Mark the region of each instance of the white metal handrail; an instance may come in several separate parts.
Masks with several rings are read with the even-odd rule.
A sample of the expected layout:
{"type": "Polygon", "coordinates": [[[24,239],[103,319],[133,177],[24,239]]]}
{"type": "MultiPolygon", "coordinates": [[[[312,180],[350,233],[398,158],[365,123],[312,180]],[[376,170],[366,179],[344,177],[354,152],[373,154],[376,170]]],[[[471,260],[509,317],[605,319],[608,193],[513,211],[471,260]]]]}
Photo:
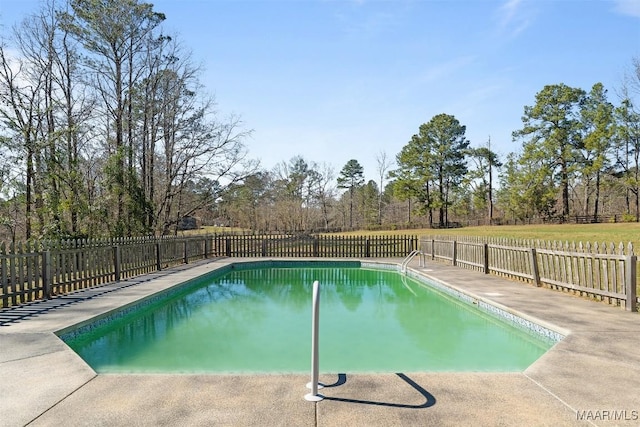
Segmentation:
{"type": "Polygon", "coordinates": [[[319,371],[319,353],[318,344],[319,322],[319,281],[314,281],[313,285],[312,308],[312,332],[311,373],[311,382],[307,384],[307,387],[311,389],[312,391],[304,396],[305,400],[315,402],[323,400],[324,397],[318,393],[318,389],[323,387],[318,383],[319,371]]]}
{"type": "Polygon", "coordinates": [[[406,274],[406,270],[409,263],[415,256],[422,253],[420,250],[416,249],[411,252],[403,261],[401,265],[401,272],[406,274]]]}

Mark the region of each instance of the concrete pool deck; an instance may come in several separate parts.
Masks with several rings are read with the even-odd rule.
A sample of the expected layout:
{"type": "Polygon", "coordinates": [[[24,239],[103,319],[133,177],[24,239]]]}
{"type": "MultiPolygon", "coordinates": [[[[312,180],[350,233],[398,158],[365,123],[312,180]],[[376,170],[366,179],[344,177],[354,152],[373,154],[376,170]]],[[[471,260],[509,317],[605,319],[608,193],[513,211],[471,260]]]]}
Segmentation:
{"type": "MultiPolygon", "coordinates": [[[[507,373],[449,373],[407,372],[395,374],[321,374],[320,381],[328,386],[320,391],[326,398],[317,404],[304,400],[309,375],[98,375],[53,333],[85,321],[227,264],[251,259],[228,258],[197,263],[24,306],[0,311],[0,426],[193,425],[240,426],[425,426],[574,426],[635,426],[640,425],[640,314],[562,293],[438,263],[429,263],[423,268],[415,261],[409,266],[414,270],[476,296],[490,300],[568,333],[564,339],[523,372],[507,373]]],[[[372,262],[402,262],[397,260],[367,259],[372,262]]]]}

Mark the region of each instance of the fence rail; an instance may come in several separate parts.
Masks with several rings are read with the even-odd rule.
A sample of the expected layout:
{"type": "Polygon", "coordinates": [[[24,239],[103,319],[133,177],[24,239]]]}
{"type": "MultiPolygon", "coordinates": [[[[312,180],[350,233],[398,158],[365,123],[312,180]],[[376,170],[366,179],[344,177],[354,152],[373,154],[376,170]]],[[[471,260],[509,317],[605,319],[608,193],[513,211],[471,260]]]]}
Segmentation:
{"type": "Polygon", "coordinates": [[[203,236],[164,238],[94,239],[55,241],[44,241],[0,247],[0,307],[6,307],[70,293],[79,290],[121,280],[205,258],[225,256],[232,257],[323,257],[360,258],[403,257],[418,247],[418,238],[414,236],[356,236],[226,235],[209,235],[203,236]]]}
{"type": "Polygon", "coordinates": [[[444,236],[435,238],[421,238],[419,246],[424,255],[436,261],[447,262],[457,266],[525,281],[541,286],[546,286],[557,289],[574,291],[586,296],[605,300],[611,304],[624,306],[628,311],[637,311],[639,301],[637,289],[637,270],[638,260],[630,243],[625,247],[622,243],[617,246],[613,244],[583,244],[507,239],[486,241],[482,242],[479,238],[463,238],[459,241],[444,236]]]}

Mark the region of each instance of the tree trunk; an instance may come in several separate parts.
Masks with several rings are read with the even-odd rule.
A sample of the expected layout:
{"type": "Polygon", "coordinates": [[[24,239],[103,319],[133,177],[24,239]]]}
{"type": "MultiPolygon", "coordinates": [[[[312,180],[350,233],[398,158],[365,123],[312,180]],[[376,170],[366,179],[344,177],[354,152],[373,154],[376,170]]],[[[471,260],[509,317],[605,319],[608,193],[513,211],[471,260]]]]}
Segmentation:
{"type": "Polygon", "coordinates": [[[27,240],[31,238],[32,234],[32,203],[33,181],[34,172],[33,171],[33,153],[29,139],[25,140],[27,153],[26,164],[26,189],[25,224],[25,236],[27,240]]]}
{"type": "Polygon", "coordinates": [[[493,224],[492,223],[493,217],[493,209],[494,211],[492,192],[492,164],[491,155],[489,155],[489,162],[488,175],[489,179],[488,186],[488,192],[489,214],[489,225],[493,224]]]}
{"type": "Polygon", "coordinates": [[[566,220],[569,214],[569,180],[566,162],[562,159],[561,166],[561,175],[562,197],[562,212],[563,220],[566,220]]]}
{"type": "Polygon", "coordinates": [[[600,180],[601,176],[600,171],[596,172],[595,194],[594,203],[594,216],[593,221],[598,222],[600,191],[600,180]]]}
{"type": "Polygon", "coordinates": [[[353,227],[353,191],[354,187],[352,185],[349,190],[350,194],[349,216],[349,228],[352,229],[353,227]]]}
{"type": "Polygon", "coordinates": [[[584,186],[583,203],[583,209],[584,215],[589,215],[590,195],[590,180],[587,176],[586,182],[584,186]]]}

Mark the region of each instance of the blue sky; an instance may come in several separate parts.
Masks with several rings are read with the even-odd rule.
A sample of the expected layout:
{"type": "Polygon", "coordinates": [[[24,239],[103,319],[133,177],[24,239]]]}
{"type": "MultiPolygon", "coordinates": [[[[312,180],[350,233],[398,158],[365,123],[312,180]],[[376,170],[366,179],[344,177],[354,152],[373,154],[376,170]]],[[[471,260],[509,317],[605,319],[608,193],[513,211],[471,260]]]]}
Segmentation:
{"type": "MultiPolygon", "coordinates": [[[[216,97],[221,114],[237,113],[254,133],[247,143],[252,158],[258,158],[266,170],[299,154],[309,161],[332,164],[336,173],[352,158],[363,164],[366,179],[377,179],[376,156],[383,151],[392,160],[421,125],[440,113],[453,114],[467,129],[467,137],[473,146],[483,146],[491,136],[491,148],[502,156],[520,149],[520,143],[512,143],[511,132],[522,127],[523,106],[534,104],[535,94],[548,84],[564,83],[588,91],[595,82],[602,82],[609,91],[609,100],[618,105],[617,93],[634,57],[640,57],[640,0],[452,0],[448,1],[416,0],[156,0],[155,10],[166,14],[165,29],[177,35],[193,52],[193,59],[203,65],[202,83],[216,97]]],[[[7,28],[38,8],[38,0],[0,0],[0,23],[7,28]]]]}

